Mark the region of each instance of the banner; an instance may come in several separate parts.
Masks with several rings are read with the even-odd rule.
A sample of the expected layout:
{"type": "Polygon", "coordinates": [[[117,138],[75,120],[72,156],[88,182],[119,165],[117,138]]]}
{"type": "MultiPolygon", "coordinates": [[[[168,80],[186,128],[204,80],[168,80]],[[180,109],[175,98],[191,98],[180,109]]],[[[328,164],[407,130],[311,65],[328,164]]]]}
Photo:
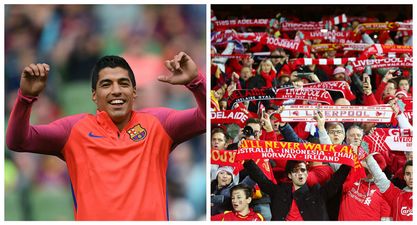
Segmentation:
{"type": "Polygon", "coordinates": [[[247,101],[263,100],[280,99],[286,99],[308,100],[331,105],[334,103],[328,91],[323,89],[311,88],[304,88],[296,89],[284,88],[276,89],[273,88],[269,89],[251,89],[235,90],[229,98],[228,101],[228,107],[230,108],[236,103],[247,101]]]}
{"type": "Polygon", "coordinates": [[[405,105],[404,110],[403,112],[406,117],[411,121],[413,120],[413,100],[412,96],[408,96],[410,97],[404,97],[401,99],[399,100],[402,101],[405,105]]]}
{"type": "Polygon", "coordinates": [[[358,26],[358,28],[356,28],[354,32],[358,33],[359,32],[359,28],[360,26],[364,27],[362,29],[370,31],[394,31],[398,30],[403,31],[412,31],[412,23],[396,22],[375,22],[373,23],[363,23],[358,26]]]}
{"type": "MultiPolygon", "coordinates": [[[[326,122],[363,122],[386,123],[391,123],[391,118],[393,113],[391,107],[387,105],[379,106],[350,106],[328,105],[321,105],[320,108],[326,119],[326,122]]],[[[315,122],[313,117],[316,110],[317,112],[317,106],[313,105],[284,105],[284,110],[280,113],[280,117],[282,122],[315,122]]]]}
{"type": "Polygon", "coordinates": [[[218,150],[212,149],[211,152],[211,164],[216,164],[220,166],[230,166],[234,167],[239,166],[236,164],[240,164],[236,161],[236,156],[237,150],[218,150]]]}
{"type": "Polygon", "coordinates": [[[299,37],[302,39],[313,40],[313,39],[317,39],[328,42],[333,43],[354,43],[355,41],[355,37],[351,31],[329,31],[325,32],[319,31],[305,31],[299,33],[299,37]]]}
{"type": "Polygon", "coordinates": [[[352,57],[348,58],[328,58],[330,59],[324,58],[317,59],[309,58],[302,58],[290,59],[289,64],[296,65],[340,65],[347,64],[345,63],[356,61],[356,59],[355,57],[352,57]]]}
{"type": "Polygon", "coordinates": [[[381,128],[376,128],[372,134],[364,136],[363,141],[367,143],[370,153],[375,152],[385,152],[390,150],[395,151],[412,151],[412,136],[413,138],[412,130],[408,129],[381,128]]]}
{"type": "Polygon", "coordinates": [[[304,44],[302,41],[298,41],[290,39],[275,38],[273,37],[266,36],[262,38],[260,42],[263,44],[269,46],[267,47],[271,49],[282,48],[287,49],[293,51],[299,52],[303,52],[304,50],[304,44]]]}
{"type": "Polygon", "coordinates": [[[232,20],[221,20],[213,21],[215,30],[226,29],[234,28],[239,27],[266,27],[268,26],[271,19],[236,19],[232,20]]]}
{"type": "Polygon", "coordinates": [[[355,163],[355,155],[350,146],[340,145],[329,145],[325,144],[303,143],[285,142],[267,141],[243,140],[241,146],[237,151],[236,160],[255,159],[263,158],[266,159],[281,159],[292,160],[311,161],[328,162],[345,164],[353,167],[355,163]]]}
{"type": "Polygon", "coordinates": [[[211,123],[214,124],[236,124],[240,127],[244,127],[244,126],[249,118],[257,118],[257,115],[254,113],[249,113],[251,112],[246,113],[244,112],[240,109],[237,109],[233,110],[227,110],[211,112],[211,123]]]}
{"type": "MultiPolygon", "coordinates": [[[[230,166],[235,168],[233,172],[236,176],[243,168],[243,161],[239,160],[236,160],[236,158],[237,150],[218,150],[212,149],[211,152],[211,164],[216,164],[220,166],[230,166]]],[[[254,161],[263,172],[269,180],[276,184],[277,183],[274,177],[272,169],[269,162],[262,159],[259,159],[253,158],[254,161]]]]}
{"type": "Polygon", "coordinates": [[[397,53],[401,54],[404,53],[412,55],[413,49],[413,47],[411,46],[399,45],[387,45],[376,44],[369,46],[359,57],[359,59],[367,59],[371,56],[375,54],[380,54],[397,53]]]}
{"type": "Polygon", "coordinates": [[[315,31],[323,29],[325,29],[326,22],[320,21],[318,22],[285,22],[281,23],[281,31],[315,31]]]}
{"type": "Polygon", "coordinates": [[[350,84],[345,81],[325,81],[327,82],[312,83],[306,84],[302,87],[307,88],[316,88],[328,90],[333,91],[338,91],[342,93],[344,97],[345,98],[350,101],[354,100],[356,97],[352,92],[350,88],[350,84]]]}
{"type": "Polygon", "coordinates": [[[411,68],[413,63],[413,59],[412,57],[410,58],[393,58],[373,59],[357,60],[352,62],[353,69],[356,71],[362,71],[364,70],[366,66],[370,66],[372,70],[373,69],[385,68],[396,67],[402,67],[411,68]]]}
{"type": "Polygon", "coordinates": [[[364,51],[368,49],[371,45],[370,44],[360,43],[340,43],[338,44],[334,43],[327,43],[323,44],[315,44],[311,46],[311,51],[314,52],[333,51],[343,50],[344,51],[364,51]]]}

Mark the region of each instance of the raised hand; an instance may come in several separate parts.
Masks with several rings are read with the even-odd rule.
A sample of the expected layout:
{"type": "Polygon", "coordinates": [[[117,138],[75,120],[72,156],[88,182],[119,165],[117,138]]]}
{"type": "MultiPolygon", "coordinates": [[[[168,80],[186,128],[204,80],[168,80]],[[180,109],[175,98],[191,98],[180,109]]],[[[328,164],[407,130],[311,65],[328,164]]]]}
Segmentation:
{"type": "Polygon", "coordinates": [[[372,86],[370,82],[370,78],[368,74],[366,73],[364,73],[363,76],[363,91],[365,95],[370,95],[372,92],[372,86]]]}
{"type": "Polygon", "coordinates": [[[386,83],[386,82],[394,77],[394,72],[396,71],[391,69],[389,70],[388,70],[386,74],[384,76],[382,80],[382,81],[386,83]]]}
{"type": "Polygon", "coordinates": [[[189,83],[195,78],[198,76],[198,71],[197,67],[195,63],[186,53],[182,52],[178,53],[180,54],[175,55],[173,59],[169,60],[166,60],[165,63],[166,68],[172,72],[172,76],[159,76],[158,79],[159,81],[169,83],[175,85],[185,85],[189,83]]]}
{"type": "Polygon", "coordinates": [[[37,64],[29,64],[31,65],[25,67],[21,74],[20,87],[21,91],[24,96],[31,96],[35,97],[39,95],[44,89],[46,85],[48,75],[50,68],[48,64],[43,63],[39,63],[37,64]]]}
{"type": "Polygon", "coordinates": [[[313,118],[317,121],[317,125],[319,130],[324,130],[325,128],[325,117],[321,110],[320,109],[320,105],[317,105],[317,109],[314,113],[314,114],[313,118]]]}
{"type": "Polygon", "coordinates": [[[270,115],[263,110],[262,112],[261,123],[262,127],[267,131],[265,132],[269,132],[273,131],[273,129],[270,119],[270,115]]]}

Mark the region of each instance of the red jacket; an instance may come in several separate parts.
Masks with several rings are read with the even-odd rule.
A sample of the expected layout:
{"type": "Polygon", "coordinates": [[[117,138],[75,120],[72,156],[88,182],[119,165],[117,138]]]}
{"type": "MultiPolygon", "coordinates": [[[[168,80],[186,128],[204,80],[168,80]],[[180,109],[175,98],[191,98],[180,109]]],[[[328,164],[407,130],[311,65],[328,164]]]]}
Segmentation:
{"type": "Polygon", "coordinates": [[[226,211],[223,213],[215,215],[211,217],[211,221],[264,221],[264,220],[263,216],[259,213],[254,212],[251,208],[250,211],[248,215],[244,216],[241,215],[237,212],[230,211],[226,211]]]}
{"type": "Polygon", "coordinates": [[[412,221],[413,219],[412,213],[413,209],[413,200],[412,198],[413,192],[407,192],[396,187],[391,183],[388,189],[382,194],[384,199],[386,200],[391,207],[392,208],[391,213],[392,216],[394,221],[412,221]]]}

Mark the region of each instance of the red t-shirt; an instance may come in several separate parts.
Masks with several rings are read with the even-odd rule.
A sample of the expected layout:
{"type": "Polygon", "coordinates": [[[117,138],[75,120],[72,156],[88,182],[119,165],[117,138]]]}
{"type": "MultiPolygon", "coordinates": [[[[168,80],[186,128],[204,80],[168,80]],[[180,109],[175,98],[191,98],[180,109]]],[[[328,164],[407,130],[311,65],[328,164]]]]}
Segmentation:
{"type": "Polygon", "coordinates": [[[380,221],[382,217],[389,217],[391,210],[389,205],[384,199],[377,186],[373,182],[369,183],[362,180],[358,180],[351,185],[344,187],[341,204],[340,203],[339,220],[342,221],[380,221]]]}

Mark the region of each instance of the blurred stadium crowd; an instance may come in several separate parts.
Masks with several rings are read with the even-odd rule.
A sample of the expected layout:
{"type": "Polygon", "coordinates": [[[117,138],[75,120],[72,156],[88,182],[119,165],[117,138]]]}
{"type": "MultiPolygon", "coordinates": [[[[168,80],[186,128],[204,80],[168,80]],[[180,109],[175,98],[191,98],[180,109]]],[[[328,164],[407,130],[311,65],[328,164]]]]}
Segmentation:
{"type": "MultiPolygon", "coordinates": [[[[44,62],[51,66],[46,93],[42,95],[34,106],[31,118],[31,124],[46,124],[63,116],[84,112],[95,113],[95,105],[91,100],[90,71],[98,58],[104,55],[120,55],[128,61],[136,76],[138,97],[134,108],[163,106],[178,109],[190,108],[195,104],[192,96],[185,88],[162,84],[156,81],[156,77],[166,72],[163,61],[170,58],[180,51],[187,52],[198,65],[200,70],[204,75],[206,54],[205,43],[206,12],[205,5],[24,5],[5,5],[5,114],[6,124],[17,93],[22,69],[32,63],[44,62]]],[[[71,191],[65,163],[54,157],[23,153],[15,153],[5,149],[5,220],[73,220],[71,191]]],[[[170,220],[205,220],[206,202],[204,197],[206,192],[205,177],[205,134],[178,146],[170,156],[168,170],[168,204],[170,220]]]]}

